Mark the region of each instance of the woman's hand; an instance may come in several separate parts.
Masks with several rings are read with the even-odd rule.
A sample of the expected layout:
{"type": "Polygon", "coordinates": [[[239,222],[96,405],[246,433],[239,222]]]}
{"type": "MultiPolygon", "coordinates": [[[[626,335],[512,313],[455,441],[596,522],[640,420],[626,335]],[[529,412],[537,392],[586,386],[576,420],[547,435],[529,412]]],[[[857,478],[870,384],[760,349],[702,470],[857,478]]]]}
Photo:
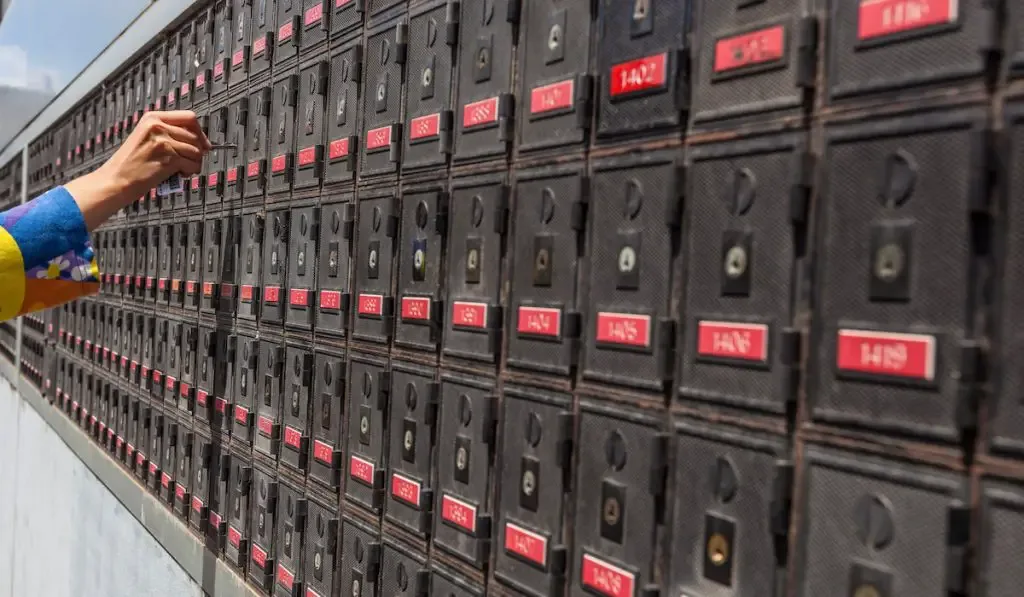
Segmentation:
{"type": "Polygon", "coordinates": [[[110,159],[97,170],[68,183],[64,186],[76,200],[90,232],[98,227],[121,208],[126,207],[173,174],[193,175],[201,171],[203,157],[211,146],[194,113],[190,111],[171,111],[167,112],[148,112],[140,120],[137,126],[110,159]]]}

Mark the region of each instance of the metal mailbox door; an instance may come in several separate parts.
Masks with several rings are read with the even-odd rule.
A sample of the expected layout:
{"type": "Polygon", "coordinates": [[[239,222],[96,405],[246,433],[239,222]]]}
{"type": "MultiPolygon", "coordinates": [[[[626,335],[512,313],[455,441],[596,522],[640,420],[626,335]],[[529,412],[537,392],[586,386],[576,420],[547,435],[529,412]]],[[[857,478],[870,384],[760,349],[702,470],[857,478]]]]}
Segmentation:
{"type": "Polygon", "coordinates": [[[288,238],[289,248],[288,289],[288,304],[286,318],[286,325],[293,328],[311,330],[313,326],[315,312],[317,247],[320,225],[319,221],[320,211],[318,207],[292,208],[290,219],[291,229],[288,238]]]}
{"type": "Polygon", "coordinates": [[[964,593],[946,582],[958,576],[955,570],[964,570],[970,510],[961,497],[963,482],[956,474],[923,466],[883,460],[869,456],[810,446],[804,456],[802,527],[798,535],[801,548],[795,563],[803,572],[795,592],[802,597],[838,593],[851,595],[869,593],[885,597],[895,595],[897,591],[915,595],[964,593]]]}
{"type": "Polygon", "coordinates": [[[399,240],[397,254],[398,268],[395,345],[426,350],[435,350],[441,338],[441,322],[444,316],[444,306],[441,285],[442,256],[447,232],[449,195],[445,190],[435,188],[403,192],[399,240]]]}
{"type": "Polygon", "coordinates": [[[263,286],[260,321],[280,326],[284,321],[287,292],[288,246],[287,242],[289,229],[290,212],[285,209],[267,213],[266,237],[263,248],[262,278],[263,286]]]}
{"type": "Polygon", "coordinates": [[[586,378],[659,390],[672,371],[671,359],[675,324],[669,317],[669,301],[675,249],[674,232],[678,225],[681,200],[680,173],[673,153],[659,154],[648,153],[644,157],[626,161],[613,160],[595,164],[592,191],[594,202],[591,219],[589,293],[590,302],[585,327],[583,373],[586,378]]]}
{"type": "Polygon", "coordinates": [[[511,313],[507,357],[510,366],[567,375],[575,364],[581,321],[576,302],[579,254],[586,223],[587,205],[586,201],[587,181],[579,171],[545,171],[519,173],[516,194],[512,236],[511,313]]]}
{"type": "Polygon", "coordinates": [[[435,492],[434,523],[432,538],[433,547],[443,550],[477,568],[484,568],[490,557],[494,498],[491,494],[497,419],[497,402],[492,381],[451,375],[443,375],[441,382],[440,426],[437,453],[437,487],[435,492]]]}
{"type": "Polygon", "coordinates": [[[458,97],[455,110],[456,131],[454,153],[456,161],[474,160],[505,155],[512,140],[516,107],[511,87],[514,31],[519,19],[518,10],[520,3],[515,0],[495,0],[491,2],[460,2],[458,73],[458,97]]]}
{"type": "MultiPolygon", "coordinates": [[[[324,170],[324,184],[350,182],[354,180],[356,169],[356,157],[358,153],[358,133],[361,123],[359,114],[363,59],[363,46],[358,43],[352,43],[335,51],[331,59],[331,70],[328,95],[326,101],[326,160],[324,170]]],[[[349,0],[350,4],[359,2],[363,0],[349,0]]]]}
{"type": "Polygon", "coordinates": [[[973,220],[978,198],[986,194],[983,145],[986,117],[982,109],[970,109],[939,113],[925,113],[895,120],[869,119],[847,125],[826,128],[824,162],[819,189],[819,252],[815,277],[816,315],[810,345],[820,347],[809,355],[808,397],[813,419],[839,425],[851,424],[954,441],[971,422],[964,416],[977,378],[978,344],[972,337],[974,294],[971,290],[980,258],[973,220]]]}
{"type": "Polygon", "coordinates": [[[577,464],[574,541],[569,594],[574,597],[595,593],[601,595],[629,595],[650,591],[654,581],[655,541],[659,517],[657,509],[665,488],[667,443],[653,420],[620,408],[608,408],[587,401],[581,405],[578,445],[593,448],[583,450],[577,464]]]}
{"type": "Polygon", "coordinates": [[[563,145],[579,145],[585,141],[591,118],[592,79],[588,73],[591,21],[591,3],[584,0],[561,2],[554,0],[543,0],[522,3],[522,39],[519,45],[519,64],[522,74],[520,96],[524,103],[518,123],[518,142],[521,149],[526,151],[563,145]]]}
{"type": "Polygon", "coordinates": [[[335,203],[326,203],[321,207],[322,225],[319,236],[320,245],[318,249],[319,257],[317,284],[318,291],[317,304],[316,329],[318,333],[335,336],[342,335],[348,327],[348,317],[351,300],[349,277],[349,269],[354,223],[354,205],[348,201],[335,203]]]}
{"type": "Polygon", "coordinates": [[[297,110],[296,155],[293,178],[295,190],[319,187],[323,174],[324,155],[325,101],[328,90],[330,69],[330,63],[325,59],[303,68],[299,76],[299,98],[297,110]]]}
{"type": "Polygon", "coordinates": [[[363,143],[360,155],[360,175],[367,176],[397,172],[403,133],[403,93],[406,75],[405,68],[408,46],[408,25],[403,18],[366,31],[365,92],[363,96],[363,143]]]}
{"type": "Polygon", "coordinates": [[[536,597],[557,593],[563,586],[568,563],[568,552],[563,536],[563,506],[571,477],[573,450],[574,416],[571,410],[571,399],[566,396],[506,386],[503,405],[499,487],[495,576],[504,583],[536,597]]]}
{"type": "Polygon", "coordinates": [[[686,49],[691,3],[671,0],[599,0],[597,21],[599,28],[596,59],[598,74],[597,134],[599,138],[638,133],[644,131],[677,127],[683,124],[688,103],[689,66],[686,49]]]}
{"type": "Polygon", "coordinates": [[[453,239],[446,250],[447,268],[447,307],[442,351],[448,355],[490,362],[495,361],[500,346],[503,318],[499,289],[503,248],[508,209],[508,187],[500,182],[488,183],[455,183],[452,191],[448,239],[453,239]]]}
{"type": "MultiPolygon", "coordinates": [[[[299,85],[298,74],[287,74],[276,79],[273,88],[269,135],[270,139],[270,181],[268,185],[268,194],[288,193],[292,189],[296,130],[296,105],[298,101],[299,85]]],[[[285,69],[289,72],[294,73],[294,69],[285,69]]],[[[278,0],[281,2],[298,0],[278,0]]]]}
{"type": "Polygon", "coordinates": [[[414,12],[410,17],[409,28],[408,86],[405,109],[407,122],[401,166],[405,169],[436,167],[446,164],[452,149],[454,129],[451,95],[452,89],[453,61],[458,27],[459,3],[451,1],[445,3],[431,3],[414,12]]]}
{"type": "Polygon", "coordinates": [[[346,364],[342,356],[326,352],[316,352],[313,373],[315,384],[315,390],[313,396],[311,429],[313,457],[310,468],[310,477],[328,487],[336,490],[341,485],[342,451],[342,413],[345,406],[346,364]]]}
{"type": "MultiPolygon", "coordinates": [[[[246,152],[245,156],[246,164],[244,192],[244,196],[247,202],[257,202],[262,203],[269,173],[270,119],[272,104],[272,88],[268,86],[258,89],[250,94],[248,102],[250,111],[247,129],[248,135],[245,142],[246,152]]],[[[259,2],[264,0],[254,0],[259,2]]]]}
{"type": "Polygon", "coordinates": [[[794,134],[693,147],[689,152],[687,218],[691,223],[686,241],[685,323],[683,336],[679,394],[683,399],[722,403],[781,414],[797,397],[792,370],[798,363],[800,335],[792,323],[798,273],[806,250],[806,214],[811,175],[804,134],[794,134]]]}
{"type": "Polygon", "coordinates": [[[391,378],[389,421],[387,497],[384,516],[389,521],[423,538],[427,536],[431,528],[433,499],[432,458],[440,388],[438,383],[434,381],[435,373],[433,369],[395,362],[392,367],[391,378]]]}
{"type": "Polygon", "coordinates": [[[398,235],[399,199],[392,191],[359,197],[358,205],[359,215],[356,253],[354,257],[355,271],[356,312],[353,327],[353,337],[374,342],[386,343],[392,337],[394,326],[394,300],[393,291],[395,247],[398,235]]]}
{"type": "Polygon", "coordinates": [[[348,432],[346,444],[348,448],[348,478],[345,484],[345,497],[375,513],[380,513],[383,503],[387,465],[387,425],[388,403],[391,387],[389,370],[385,361],[368,357],[352,355],[348,377],[349,383],[347,406],[348,432]]]}

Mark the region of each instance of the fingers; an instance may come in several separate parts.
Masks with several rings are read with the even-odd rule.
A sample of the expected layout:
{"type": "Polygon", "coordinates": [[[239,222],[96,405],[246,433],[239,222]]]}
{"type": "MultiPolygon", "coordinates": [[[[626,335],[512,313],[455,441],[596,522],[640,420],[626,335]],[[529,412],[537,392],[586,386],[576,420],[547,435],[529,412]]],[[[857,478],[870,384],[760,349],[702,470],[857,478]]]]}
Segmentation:
{"type": "Polygon", "coordinates": [[[196,115],[194,112],[186,110],[177,110],[179,111],[155,112],[151,112],[146,115],[152,115],[159,122],[167,126],[177,127],[188,131],[195,135],[199,141],[197,145],[204,147],[208,150],[212,146],[200,126],[196,115]]]}
{"type": "Polygon", "coordinates": [[[205,153],[193,144],[188,142],[184,142],[170,136],[165,136],[162,140],[166,145],[166,150],[178,157],[197,162],[201,162],[204,154],[205,153]]]}
{"type": "Polygon", "coordinates": [[[177,141],[191,145],[204,151],[206,150],[205,141],[205,137],[198,135],[193,131],[186,128],[168,124],[161,124],[159,131],[177,141]]]}

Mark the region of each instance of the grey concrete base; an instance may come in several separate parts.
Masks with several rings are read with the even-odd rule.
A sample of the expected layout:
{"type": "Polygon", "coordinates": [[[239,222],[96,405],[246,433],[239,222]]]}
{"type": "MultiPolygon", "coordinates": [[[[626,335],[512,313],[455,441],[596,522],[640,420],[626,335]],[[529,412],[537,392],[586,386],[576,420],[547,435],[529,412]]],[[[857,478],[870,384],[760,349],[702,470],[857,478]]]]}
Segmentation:
{"type": "MultiPolygon", "coordinates": [[[[46,423],[140,523],[160,545],[205,592],[213,597],[256,597],[257,593],[245,584],[244,580],[203,545],[169,509],[143,487],[83,432],[53,406],[29,383],[16,373],[12,365],[0,359],[0,372],[25,402],[33,408],[46,423]]],[[[89,548],[86,544],[76,547],[87,553],[89,548]]],[[[130,565],[135,568],[139,564],[133,561],[130,565]]],[[[5,588],[0,586],[0,595],[5,588]]]]}

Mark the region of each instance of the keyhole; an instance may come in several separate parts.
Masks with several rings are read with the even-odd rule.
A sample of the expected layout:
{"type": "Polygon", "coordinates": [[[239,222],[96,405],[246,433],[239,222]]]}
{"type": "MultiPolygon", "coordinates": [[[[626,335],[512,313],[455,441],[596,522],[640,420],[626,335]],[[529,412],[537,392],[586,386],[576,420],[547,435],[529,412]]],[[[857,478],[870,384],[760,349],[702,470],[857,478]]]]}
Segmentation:
{"type": "Polygon", "coordinates": [[[648,11],[648,6],[649,0],[635,0],[634,6],[633,19],[637,21],[643,20],[647,17],[648,11]]]}
{"type": "Polygon", "coordinates": [[[876,276],[883,281],[892,281],[901,275],[905,260],[904,253],[901,247],[895,244],[887,244],[880,248],[876,255],[875,270],[876,276]]]}
{"type": "Polygon", "coordinates": [[[725,265],[725,272],[728,277],[734,279],[743,275],[747,268],[747,254],[745,248],[736,246],[729,249],[726,256],[725,265]]]}
{"type": "Polygon", "coordinates": [[[549,255],[547,249],[543,249],[538,252],[536,257],[535,268],[537,270],[547,270],[549,263],[549,255]]]}
{"type": "Polygon", "coordinates": [[[549,31],[548,42],[548,46],[549,50],[556,50],[560,46],[562,37],[562,29],[560,25],[554,24],[549,31]]]}

